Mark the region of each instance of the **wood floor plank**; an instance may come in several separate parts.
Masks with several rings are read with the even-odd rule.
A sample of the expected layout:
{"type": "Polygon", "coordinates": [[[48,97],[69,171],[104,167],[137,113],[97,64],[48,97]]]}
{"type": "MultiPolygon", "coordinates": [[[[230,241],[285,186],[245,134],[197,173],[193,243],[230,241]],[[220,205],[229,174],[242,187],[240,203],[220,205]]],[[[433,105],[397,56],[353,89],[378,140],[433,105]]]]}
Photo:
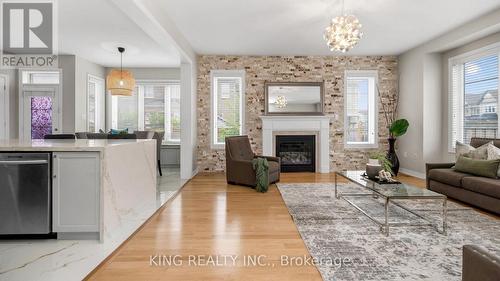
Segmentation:
{"type": "MultiPolygon", "coordinates": [[[[201,173],[188,182],[177,196],[169,202],[134,235],[107,260],[88,276],[87,280],[322,280],[315,266],[281,266],[280,260],[281,256],[293,256],[297,257],[310,256],[276,186],[271,186],[269,192],[264,194],[258,193],[250,188],[226,184],[224,173],[201,173]],[[235,266],[228,262],[225,266],[199,266],[189,265],[189,258],[194,255],[214,256],[237,255],[238,259],[235,266]],[[150,256],[158,254],[168,256],[180,255],[183,266],[150,266],[150,256]],[[266,266],[244,266],[243,256],[264,256],[266,266]]],[[[334,182],[334,174],[294,173],[282,174],[282,183],[312,182],[334,182]]],[[[400,174],[399,180],[424,188],[426,184],[423,180],[400,174]]]]}

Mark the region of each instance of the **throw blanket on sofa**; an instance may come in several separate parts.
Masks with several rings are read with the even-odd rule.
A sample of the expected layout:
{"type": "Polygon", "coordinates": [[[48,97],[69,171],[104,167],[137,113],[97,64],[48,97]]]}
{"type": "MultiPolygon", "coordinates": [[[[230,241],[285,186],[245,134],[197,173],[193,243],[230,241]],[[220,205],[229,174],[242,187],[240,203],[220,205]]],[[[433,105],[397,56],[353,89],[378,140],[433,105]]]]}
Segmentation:
{"type": "Polygon", "coordinates": [[[268,162],[266,158],[256,158],[252,160],[253,169],[255,170],[256,178],[256,189],[258,192],[262,192],[264,193],[268,191],[269,180],[268,179],[269,174],[268,170],[269,170],[268,162]]]}

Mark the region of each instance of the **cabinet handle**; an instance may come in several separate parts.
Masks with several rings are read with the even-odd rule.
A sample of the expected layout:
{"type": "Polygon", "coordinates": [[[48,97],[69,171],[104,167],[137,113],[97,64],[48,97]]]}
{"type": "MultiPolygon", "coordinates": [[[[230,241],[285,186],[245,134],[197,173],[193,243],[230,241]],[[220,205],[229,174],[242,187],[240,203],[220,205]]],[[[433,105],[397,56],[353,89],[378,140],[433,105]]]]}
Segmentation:
{"type": "Polygon", "coordinates": [[[54,179],[58,177],[54,174],[53,177],[54,179]]]}

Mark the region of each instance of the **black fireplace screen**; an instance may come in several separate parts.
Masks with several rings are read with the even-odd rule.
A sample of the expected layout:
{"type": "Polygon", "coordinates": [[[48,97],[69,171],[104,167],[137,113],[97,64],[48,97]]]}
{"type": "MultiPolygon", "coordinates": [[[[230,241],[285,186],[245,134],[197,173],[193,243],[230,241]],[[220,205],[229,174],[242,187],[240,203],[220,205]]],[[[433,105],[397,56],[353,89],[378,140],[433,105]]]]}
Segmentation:
{"type": "Polygon", "coordinates": [[[276,137],[276,156],[281,158],[281,172],[300,172],[304,171],[313,172],[315,171],[315,135],[281,135],[276,137]]]}

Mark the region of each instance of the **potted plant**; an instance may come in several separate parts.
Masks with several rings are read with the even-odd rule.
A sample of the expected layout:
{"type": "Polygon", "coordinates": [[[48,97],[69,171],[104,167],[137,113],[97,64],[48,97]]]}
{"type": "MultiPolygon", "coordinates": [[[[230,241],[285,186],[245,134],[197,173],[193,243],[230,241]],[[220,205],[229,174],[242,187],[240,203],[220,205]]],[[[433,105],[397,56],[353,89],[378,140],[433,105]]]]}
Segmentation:
{"type": "Polygon", "coordinates": [[[389,142],[389,148],[385,157],[390,161],[392,169],[392,175],[397,176],[399,169],[399,160],[396,153],[395,149],[395,145],[397,138],[405,134],[409,126],[408,120],[404,119],[397,119],[397,112],[399,100],[399,93],[397,92],[393,95],[382,96],[380,93],[378,86],[377,85],[377,89],[386,121],[387,126],[389,133],[388,144],[389,142]]]}
{"type": "Polygon", "coordinates": [[[383,170],[392,173],[392,164],[387,158],[385,153],[378,151],[376,152],[370,153],[368,162],[366,166],[366,173],[369,179],[375,179],[379,174],[379,172],[383,170]]]}

